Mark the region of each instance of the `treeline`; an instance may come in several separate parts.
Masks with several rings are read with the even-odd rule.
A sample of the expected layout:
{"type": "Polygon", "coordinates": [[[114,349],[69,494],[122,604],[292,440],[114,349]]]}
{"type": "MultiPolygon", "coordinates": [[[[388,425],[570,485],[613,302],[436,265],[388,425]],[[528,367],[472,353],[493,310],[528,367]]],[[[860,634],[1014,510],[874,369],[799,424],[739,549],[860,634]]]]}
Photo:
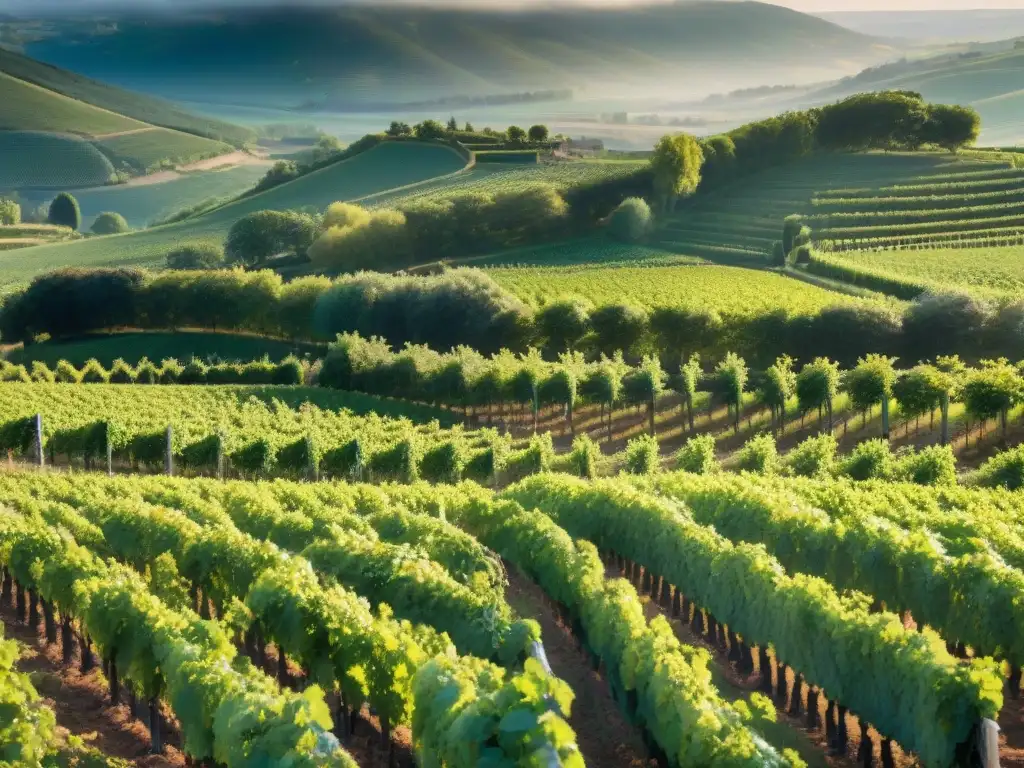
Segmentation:
{"type": "Polygon", "coordinates": [[[745,125],[727,133],[699,140],[704,159],[700,166],[700,189],[704,191],[768,167],[785,164],[818,151],[914,150],[927,146],[940,147],[951,151],[973,143],[980,133],[980,117],[973,108],[954,105],[928,104],[919,93],[907,91],[884,91],[855,95],[830,105],[802,111],[793,111],[745,125]]]}
{"type": "Polygon", "coordinates": [[[82,384],[97,383],[128,384],[199,384],[302,385],[309,367],[305,362],[291,356],[276,364],[266,359],[244,363],[208,363],[195,357],[184,363],[174,358],[166,358],[158,365],[144,357],[134,367],[122,359],[116,359],[108,369],[94,358],[88,360],[79,368],[62,359],[52,368],[42,361],[32,361],[29,365],[13,364],[6,360],[0,360],[0,381],[82,384]]]}
{"type": "Polygon", "coordinates": [[[632,362],[654,354],[669,366],[695,353],[714,360],[733,350],[758,368],[766,368],[783,353],[803,362],[825,355],[849,367],[869,351],[915,361],[955,353],[972,362],[987,357],[1024,358],[1024,301],[993,302],[962,293],[926,294],[905,305],[858,302],[841,303],[812,314],[793,314],[783,309],[752,315],[727,315],[707,308],[662,307],[651,310],[623,303],[594,307],[579,297],[567,297],[533,310],[480,270],[461,268],[421,277],[364,272],[333,279],[317,275],[286,282],[272,271],[212,270],[152,273],[131,269],[63,269],[37,277],[25,290],[7,295],[0,309],[0,338],[5,343],[32,343],[40,337],[63,338],[118,328],[169,330],[184,328],[250,332],[296,340],[330,341],[339,333],[360,333],[364,338],[381,337],[391,345],[422,344],[441,351],[465,345],[485,354],[541,348],[548,360],[572,350],[591,360],[620,351],[632,362]]]}

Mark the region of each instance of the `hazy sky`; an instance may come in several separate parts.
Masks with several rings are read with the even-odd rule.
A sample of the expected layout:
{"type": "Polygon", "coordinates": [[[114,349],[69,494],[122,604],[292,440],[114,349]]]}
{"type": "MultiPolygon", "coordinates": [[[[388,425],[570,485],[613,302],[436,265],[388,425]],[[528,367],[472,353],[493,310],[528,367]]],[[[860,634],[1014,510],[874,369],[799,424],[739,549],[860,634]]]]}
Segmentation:
{"type": "MultiPolygon", "coordinates": [[[[761,0],[807,12],[878,10],[897,10],[1012,9],[1024,10],[1024,0],[761,0]]],[[[182,0],[0,0],[0,12],[6,9],[22,11],[40,6],[74,9],[84,9],[90,7],[116,5],[122,7],[172,7],[182,0]]],[[[551,5],[551,0],[462,0],[441,0],[438,5],[500,5],[506,7],[510,5],[551,5]]],[[[237,6],[274,4],[290,4],[296,0],[225,0],[209,2],[209,0],[183,0],[190,5],[220,4],[237,6]]],[[[561,0],[561,2],[625,5],[645,2],[645,0],[561,0]]],[[[403,0],[360,0],[366,2],[384,5],[396,4],[403,0]]],[[[432,0],[412,0],[424,5],[430,5],[432,0]]],[[[331,0],[314,0],[319,4],[331,4],[331,0]]]]}

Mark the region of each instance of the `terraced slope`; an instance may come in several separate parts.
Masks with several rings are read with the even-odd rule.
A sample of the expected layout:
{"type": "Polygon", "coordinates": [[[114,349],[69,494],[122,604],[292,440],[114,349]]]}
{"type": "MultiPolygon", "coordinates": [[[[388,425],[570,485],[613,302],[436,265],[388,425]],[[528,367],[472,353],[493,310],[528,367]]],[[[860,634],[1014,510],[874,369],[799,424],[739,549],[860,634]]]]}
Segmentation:
{"type": "Polygon", "coordinates": [[[91,143],[79,137],[67,134],[32,131],[0,131],[0,191],[30,187],[51,189],[107,185],[116,171],[109,159],[91,143]]]}
{"type": "Polygon", "coordinates": [[[776,240],[780,239],[783,219],[790,214],[804,214],[816,240],[871,240],[870,244],[891,245],[910,239],[933,244],[968,231],[982,237],[1024,225],[1024,206],[1020,202],[1024,184],[1024,171],[1014,170],[1007,161],[974,156],[960,158],[938,153],[820,155],[789,166],[772,169],[711,194],[700,195],[678,209],[663,228],[656,244],[667,250],[722,262],[762,262],[776,240]],[[906,210],[894,209],[892,197],[903,197],[906,210]],[[992,193],[974,202],[970,195],[979,192],[992,193]]]}
{"type": "Polygon", "coordinates": [[[284,210],[311,207],[322,209],[334,201],[355,200],[457,172],[465,166],[464,160],[448,146],[401,142],[383,144],[364,153],[263,193],[234,202],[195,219],[133,233],[85,240],[62,245],[28,248],[0,257],[0,285],[26,282],[35,275],[62,266],[160,266],[170,249],[185,242],[221,242],[234,222],[251,212],[268,209],[284,210]]]}

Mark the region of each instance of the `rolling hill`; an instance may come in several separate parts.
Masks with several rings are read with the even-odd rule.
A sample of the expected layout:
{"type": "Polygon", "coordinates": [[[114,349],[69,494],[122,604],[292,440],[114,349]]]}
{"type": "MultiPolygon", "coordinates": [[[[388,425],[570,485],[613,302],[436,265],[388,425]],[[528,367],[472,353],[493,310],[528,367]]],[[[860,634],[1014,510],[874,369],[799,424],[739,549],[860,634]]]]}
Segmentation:
{"type": "Polygon", "coordinates": [[[231,144],[208,136],[222,136],[240,144],[250,139],[249,131],[224,123],[193,117],[169,104],[96,82],[8,51],[0,50],[0,191],[33,188],[62,189],[105,185],[119,176],[137,176],[170,164],[180,165],[231,152],[231,144]]]}
{"type": "Polygon", "coordinates": [[[122,235],[92,238],[62,245],[33,247],[0,254],[0,287],[27,282],[35,275],[63,266],[161,266],[168,251],[187,242],[211,242],[220,244],[234,222],[251,212],[268,209],[284,210],[311,207],[321,209],[338,200],[356,200],[394,190],[395,195],[402,193],[406,187],[460,171],[465,167],[465,160],[448,146],[405,142],[387,143],[262,193],[238,200],[193,219],[122,235]]]}
{"type": "Polygon", "coordinates": [[[565,6],[511,12],[385,4],[211,12],[153,16],[125,15],[98,31],[82,24],[58,23],[59,33],[27,46],[33,56],[103,79],[188,101],[293,106],[311,99],[338,110],[457,94],[485,94],[544,88],[602,89],[642,81],[663,86],[667,78],[686,73],[672,82],[674,93],[708,92],[723,85],[798,79],[804,82],[839,76],[893,56],[893,49],[879,41],[811,16],[763,3],[698,0],[629,8],[565,6]]]}

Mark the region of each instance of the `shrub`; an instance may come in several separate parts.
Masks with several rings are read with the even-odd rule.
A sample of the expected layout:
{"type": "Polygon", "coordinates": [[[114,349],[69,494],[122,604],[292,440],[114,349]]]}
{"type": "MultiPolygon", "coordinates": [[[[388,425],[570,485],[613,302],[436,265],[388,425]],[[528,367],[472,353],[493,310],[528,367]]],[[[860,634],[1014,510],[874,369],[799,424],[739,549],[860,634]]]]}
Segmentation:
{"type": "Polygon", "coordinates": [[[798,266],[806,265],[810,263],[812,258],[812,249],[810,245],[804,244],[797,246],[794,250],[793,263],[798,266]]]}
{"type": "Polygon", "coordinates": [[[15,200],[8,198],[0,197],[0,225],[11,226],[21,223],[21,207],[15,200]]]}
{"type": "Polygon", "coordinates": [[[955,485],[957,481],[955,457],[950,446],[929,446],[917,452],[908,452],[897,457],[895,474],[898,479],[924,486],[940,486],[955,485]]]}
{"type": "Polygon", "coordinates": [[[275,460],[275,465],[278,470],[286,473],[293,477],[300,478],[312,479],[318,476],[323,452],[318,443],[310,434],[296,440],[289,444],[282,447],[277,453],[275,460]]]}
{"type": "Polygon", "coordinates": [[[552,351],[558,353],[571,350],[580,342],[589,331],[591,326],[590,315],[592,308],[591,303],[583,297],[569,296],[552,302],[546,305],[537,313],[535,321],[539,331],[552,351]]]}
{"type": "Polygon", "coordinates": [[[81,378],[80,372],[66,360],[60,360],[56,366],[55,375],[57,383],[72,383],[76,384],[80,382],[81,378]]]}
{"type": "Polygon", "coordinates": [[[93,358],[87,360],[80,373],[80,381],[83,383],[107,383],[109,380],[109,375],[97,359],[93,358]]]}
{"type": "Polygon", "coordinates": [[[576,476],[591,479],[597,476],[597,463],[601,455],[598,445],[587,434],[581,434],[574,439],[568,459],[569,471],[576,476]]]}
{"type": "Polygon", "coordinates": [[[203,384],[207,382],[207,375],[208,367],[203,361],[197,358],[193,357],[181,370],[177,378],[177,383],[184,384],[203,384]]]}
{"type": "Polygon", "coordinates": [[[781,468],[781,464],[775,439],[770,434],[761,434],[750,439],[738,452],[736,458],[736,468],[740,471],[746,471],[766,475],[773,475],[778,473],[781,468]]]}
{"type": "Polygon", "coordinates": [[[32,380],[36,382],[48,383],[52,383],[56,381],[56,377],[54,373],[44,362],[36,360],[32,362],[30,375],[32,380]]]}
{"type": "Polygon", "coordinates": [[[214,244],[206,243],[194,243],[181,246],[169,252],[166,258],[168,268],[174,270],[192,270],[215,269],[223,266],[225,259],[223,248],[214,244]]]}
{"type": "Polygon", "coordinates": [[[788,472],[796,476],[825,478],[831,475],[835,467],[838,444],[836,439],[831,433],[827,433],[805,439],[785,456],[785,465],[788,472]]]}
{"type": "Polygon", "coordinates": [[[548,141],[549,135],[549,130],[547,126],[540,124],[529,127],[528,132],[527,131],[529,140],[534,143],[542,143],[548,141]]]}
{"type": "Polygon", "coordinates": [[[373,212],[368,218],[358,224],[331,228],[322,234],[309,249],[310,260],[318,269],[351,272],[362,270],[375,270],[386,271],[407,266],[412,262],[411,243],[405,215],[399,211],[382,210],[373,212]]]}
{"type": "Polygon", "coordinates": [[[1024,487],[1024,444],[999,453],[987,460],[979,469],[974,478],[975,483],[984,487],[1000,487],[1015,491],[1024,487]]]}
{"type": "Polygon", "coordinates": [[[148,358],[143,357],[136,366],[135,373],[135,383],[142,384],[152,385],[160,383],[161,372],[148,358]]]}
{"type": "Polygon", "coordinates": [[[271,378],[271,383],[278,385],[299,385],[303,384],[305,375],[305,368],[302,362],[297,358],[293,356],[289,356],[275,366],[271,378]]]}
{"type": "Polygon", "coordinates": [[[609,219],[608,230],[613,237],[623,242],[637,242],[645,238],[651,231],[653,224],[653,218],[649,205],[641,198],[632,197],[625,200],[614,210],[609,219]]]}
{"type": "Polygon", "coordinates": [[[47,221],[51,224],[65,226],[77,231],[81,225],[81,213],[77,199],[72,195],[66,192],[62,192],[56,196],[49,206],[47,221]]]}
{"type": "Polygon", "coordinates": [[[367,463],[367,467],[374,482],[384,482],[388,481],[409,484],[418,481],[419,449],[412,439],[407,438],[399,442],[390,448],[374,453],[367,463]]]}
{"type": "Polygon", "coordinates": [[[159,373],[159,384],[177,384],[184,369],[177,360],[170,358],[163,360],[159,373]]]}
{"type": "Polygon", "coordinates": [[[341,446],[324,452],[320,465],[320,472],[334,478],[342,478],[355,481],[362,478],[365,457],[362,443],[358,437],[341,446]]]}
{"type": "Polygon", "coordinates": [[[371,212],[360,206],[344,202],[335,202],[328,207],[324,213],[322,225],[325,230],[336,227],[352,227],[359,226],[368,222],[372,216],[371,212]]]}
{"type": "Polygon", "coordinates": [[[649,475],[657,473],[660,469],[660,452],[657,438],[651,435],[643,435],[629,441],[625,450],[624,468],[627,473],[638,475],[649,475]]]}
{"type": "Polygon", "coordinates": [[[437,121],[428,119],[414,126],[413,131],[416,137],[421,140],[431,140],[443,138],[446,132],[444,125],[437,121]]]}
{"type": "Polygon", "coordinates": [[[245,475],[269,475],[275,467],[276,453],[267,439],[262,438],[254,441],[230,454],[230,459],[233,466],[245,475]]]}
{"type": "Polygon", "coordinates": [[[533,435],[527,448],[512,453],[508,458],[505,469],[508,481],[513,482],[538,473],[549,471],[554,460],[554,449],[551,434],[545,433],[541,435],[533,435]]]}
{"type": "Polygon", "coordinates": [[[102,212],[94,221],[91,227],[91,232],[97,235],[108,235],[124,233],[131,231],[128,223],[121,214],[114,212],[102,212]]]}
{"type": "Polygon", "coordinates": [[[676,469],[695,474],[709,474],[717,470],[719,466],[715,453],[715,439],[713,435],[704,434],[689,438],[676,454],[674,461],[676,469]]]}
{"type": "Polygon", "coordinates": [[[237,364],[224,363],[210,366],[207,370],[207,383],[220,385],[233,384],[237,384],[243,382],[242,366],[237,364]]]}
{"type": "Polygon", "coordinates": [[[118,358],[114,362],[111,368],[109,378],[110,383],[119,384],[133,384],[136,380],[136,371],[122,359],[118,358]]]}
{"type": "Polygon", "coordinates": [[[462,479],[467,461],[466,450],[464,440],[453,438],[436,445],[425,453],[420,462],[420,476],[429,483],[458,484],[462,479]]]}
{"type": "Polygon", "coordinates": [[[840,464],[840,473],[855,480],[862,481],[873,479],[887,479],[891,477],[894,467],[894,458],[888,442],[881,439],[874,439],[859,443],[840,464]]]}
{"type": "Polygon", "coordinates": [[[29,382],[32,380],[26,368],[22,365],[13,365],[4,360],[5,365],[0,370],[0,380],[11,382],[29,382]]]}
{"type": "Polygon", "coordinates": [[[247,384],[254,385],[264,385],[274,383],[274,379],[276,371],[276,366],[265,359],[258,361],[252,361],[241,366],[241,381],[247,384]]]}

